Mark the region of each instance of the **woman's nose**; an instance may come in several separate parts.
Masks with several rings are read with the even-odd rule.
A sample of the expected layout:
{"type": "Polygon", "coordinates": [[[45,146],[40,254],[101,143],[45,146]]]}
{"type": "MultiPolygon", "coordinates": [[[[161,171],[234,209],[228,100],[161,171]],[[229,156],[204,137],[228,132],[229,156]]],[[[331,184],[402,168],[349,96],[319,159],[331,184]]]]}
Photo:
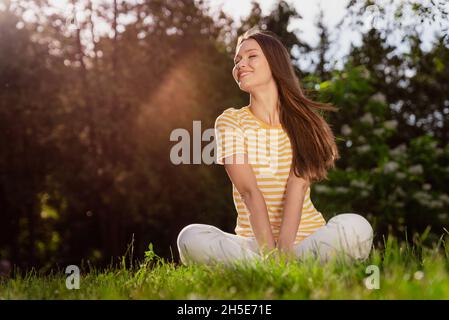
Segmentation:
{"type": "Polygon", "coordinates": [[[243,58],[242,60],[238,62],[236,66],[236,70],[238,71],[244,66],[246,66],[246,63],[243,63],[243,58]]]}

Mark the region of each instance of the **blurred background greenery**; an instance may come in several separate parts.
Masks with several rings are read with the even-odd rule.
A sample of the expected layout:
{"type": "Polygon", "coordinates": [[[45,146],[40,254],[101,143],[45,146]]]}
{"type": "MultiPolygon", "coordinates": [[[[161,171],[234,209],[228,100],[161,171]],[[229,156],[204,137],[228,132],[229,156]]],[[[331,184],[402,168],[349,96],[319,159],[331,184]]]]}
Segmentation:
{"type": "Polygon", "coordinates": [[[79,264],[81,260],[102,266],[124,254],[129,243],[133,240],[135,256],[141,257],[151,241],[159,256],[177,259],[176,236],[189,223],[208,223],[232,233],[235,226],[236,212],[232,201],[231,184],[222,166],[214,164],[172,164],[170,160],[170,133],[177,128],[186,128],[191,134],[193,120],[201,121],[202,131],[213,127],[215,119],[225,108],[245,106],[248,95],[240,91],[230,75],[237,36],[255,25],[277,33],[291,53],[299,79],[312,98],[335,104],[341,111],[324,115],[334,130],[342,157],[337,162],[337,169],[330,172],[328,180],[312,185],[312,201],[327,219],[342,212],[357,212],[374,224],[376,241],[382,241],[383,235],[390,233],[406,238],[425,231],[428,241],[434,241],[449,228],[449,64],[448,9],[446,1],[347,1],[344,18],[334,31],[328,29],[322,11],[315,19],[318,43],[313,46],[302,39],[299,30],[292,30],[290,22],[301,17],[300,7],[293,2],[275,1],[270,12],[263,14],[259,4],[253,1],[250,14],[236,21],[224,11],[212,17],[204,1],[183,0],[129,1],[67,1],[65,10],[56,10],[50,0],[0,1],[0,257],[2,265],[47,270],[58,265],[79,264]],[[345,35],[348,28],[362,39],[337,61],[330,53],[330,47],[338,41],[329,34],[345,35]],[[424,46],[424,30],[435,29],[431,40],[424,46]],[[310,68],[303,69],[298,62],[313,56],[310,68]]]}

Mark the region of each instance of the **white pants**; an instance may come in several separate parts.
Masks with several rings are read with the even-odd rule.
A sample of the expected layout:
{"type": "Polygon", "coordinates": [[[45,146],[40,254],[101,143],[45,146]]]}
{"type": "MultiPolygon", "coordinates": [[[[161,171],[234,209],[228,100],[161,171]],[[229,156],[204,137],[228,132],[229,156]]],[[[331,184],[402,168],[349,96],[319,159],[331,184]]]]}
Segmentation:
{"type": "MultiPolygon", "coordinates": [[[[325,225],[303,240],[294,244],[294,254],[299,260],[311,255],[319,258],[323,263],[340,252],[344,256],[365,261],[371,250],[373,238],[373,230],[369,222],[360,215],[352,213],[342,213],[331,218],[325,225]]],[[[194,263],[205,264],[212,264],[216,262],[221,262],[227,265],[239,260],[253,261],[262,259],[259,253],[256,238],[244,237],[225,232],[211,225],[201,224],[190,224],[183,228],[176,239],[181,262],[186,265],[194,263]]]]}

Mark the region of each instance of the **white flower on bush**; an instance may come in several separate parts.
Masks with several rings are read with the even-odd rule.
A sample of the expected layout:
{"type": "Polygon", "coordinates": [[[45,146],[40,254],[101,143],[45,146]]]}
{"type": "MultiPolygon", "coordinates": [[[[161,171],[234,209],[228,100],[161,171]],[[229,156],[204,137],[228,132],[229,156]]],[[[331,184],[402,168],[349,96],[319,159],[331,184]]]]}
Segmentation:
{"type": "Polygon", "coordinates": [[[379,173],[381,170],[381,168],[375,167],[374,167],[370,169],[370,172],[373,174],[379,173]]]}
{"type": "Polygon", "coordinates": [[[395,192],[397,194],[402,197],[406,196],[406,194],[404,190],[399,186],[400,187],[396,187],[395,192]]]}
{"type": "Polygon", "coordinates": [[[399,164],[398,163],[393,161],[388,161],[390,162],[385,163],[384,168],[384,173],[389,173],[394,172],[399,168],[399,164]]]}
{"type": "Polygon", "coordinates": [[[367,68],[363,66],[363,70],[361,72],[361,76],[365,78],[365,79],[369,79],[371,78],[370,73],[367,68]]]}
{"type": "Polygon", "coordinates": [[[362,143],[366,143],[366,141],[365,137],[360,135],[358,138],[358,142],[362,143]]]}
{"type": "Polygon", "coordinates": [[[371,149],[370,145],[363,145],[356,148],[356,149],[358,153],[362,154],[368,152],[370,149],[371,151],[371,149]]]}
{"type": "Polygon", "coordinates": [[[350,127],[346,124],[342,125],[341,129],[341,133],[346,136],[349,136],[350,135],[352,131],[350,127]]]}
{"type": "Polygon", "coordinates": [[[365,190],[362,190],[360,194],[361,197],[368,197],[369,196],[369,192],[365,190]]]}
{"type": "Polygon", "coordinates": [[[343,194],[348,192],[348,188],[344,187],[338,187],[335,189],[336,193],[341,193],[343,194]]]}
{"type": "Polygon", "coordinates": [[[439,196],[439,200],[449,205],[449,196],[446,194],[444,193],[439,196]]]}
{"type": "Polygon", "coordinates": [[[366,187],[366,185],[367,185],[365,181],[361,180],[353,180],[350,182],[350,186],[356,187],[358,188],[362,188],[362,189],[366,187]]]}
{"type": "Polygon", "coordinates": [[[400,180],[404,179],[406,176],[406,174],[402,172],[396,172],[396,178],[400,180]]]}
{"type": "Polygon", "coordinates": [[[364,123],[371,125],[375,122],[374,121],[372,114],[368,112],[369,113],[365,113],[360,120],[363,124],[364,123]]]}
{"type": "Polygon", "coordinates": [[[417,191],[411,196],[415,199],[422,205],[427,206],[432,200],[432,199],[431,195],[425,192],[421,191],[417,191]]]}
{"type": "Polygon", "coordinates": [[[382,103],[386,103],[386,97],[383,93],[379,92],[371,96],[371,100],[382,103]]]}
{"type": "Polygon", "coordinates": [[[377,128],[373,130],[373,133],[378,136],[381,136],[385,131],[385,129],[383,128],[377,128]]]}
{"type": "Polygon", "coordinates": [[[323,194],[329,193],[331,192],[331,188],[327,187],[329,186],[323,185],[316,185],[315,187],[315,191],[318,193],[325,193],[323,194]]]}
{"type": "Polygon", "coordinates": [[[368,185],[365,181],[361,180],[355,180],[357,179],[350,181],[350,186],[353,187],[363,189],[372,190],[373,186],[372,185],[368,185]]]}
{"type": "Polygon", "coordinates": [[[431,185],[427,183],[426,183],[422,185],[423,190],[427,190],[426,191],[431,189],[431,185]]]}
{"type": "Polygon", "coordinates": [[[444,206],[443,202],[438,200],[431,200],[429,204],[428,203],[428,207],[433,208],[431,209],[437,208],[435,209],[443,208],[444,206]]]}
{"type": "Polygon", "coordinates": [[[417,164],[419,165],[415,165],[408,168],[409,173],[417,175],[419,175],[423,173],[423,168],[421,164],[417,164]]]}
{"type": "Polygon", "coordinates": [[[437,200],[433,200],[431,195],[425,192],[421,191],[416,191],[413,195],[414,198],[422,205],[432,209],[439,209],[444,207],[444,205],[443,201],[436,199],[437,200]]]}
{"type": "Polygon", "coordinates": [[[384,122],[384,127],[387,129],[392,130],[396,129],[396,128],[398,124],[397,120],[389,120],[384,122]]]}
{"type": "Polygon", "coordinates": [[[399,201],[395,201],[393,206],[399,208],[403,208],[405,204],[404,203],[399,201]]]}
{"type": "Polygon", "coordinates": [[[397,194],[394,192],[390,192],[389,194],[388,192],[387,199],[389,203],[393,203],[397,201],[397,194]]]}
{"type": "Polygon", "coordinates": [[[390,155],[395,156],[393,157],[397,156],[404,155],[406,151],[407,147],[404,143],[402,143],[395,148],[390,150],[390,155]]]}

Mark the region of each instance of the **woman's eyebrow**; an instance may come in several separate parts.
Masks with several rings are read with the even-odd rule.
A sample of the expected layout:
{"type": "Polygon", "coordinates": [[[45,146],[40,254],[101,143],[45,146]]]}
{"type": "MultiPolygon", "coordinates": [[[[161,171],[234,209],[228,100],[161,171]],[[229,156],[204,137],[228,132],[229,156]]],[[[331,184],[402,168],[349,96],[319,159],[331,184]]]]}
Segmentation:
{"type": "MultiPolygon", "coordinates": [[[[248,49],[244,51],[245,53],[250,51],[254,50],[258,51],[257,50],[256,48],[250,48],[252,49],[248,49]]],[[[235,58],[238,57],[242,57],[240,55],[236,55],[234,59],[235,62],[235,58]]]]}

